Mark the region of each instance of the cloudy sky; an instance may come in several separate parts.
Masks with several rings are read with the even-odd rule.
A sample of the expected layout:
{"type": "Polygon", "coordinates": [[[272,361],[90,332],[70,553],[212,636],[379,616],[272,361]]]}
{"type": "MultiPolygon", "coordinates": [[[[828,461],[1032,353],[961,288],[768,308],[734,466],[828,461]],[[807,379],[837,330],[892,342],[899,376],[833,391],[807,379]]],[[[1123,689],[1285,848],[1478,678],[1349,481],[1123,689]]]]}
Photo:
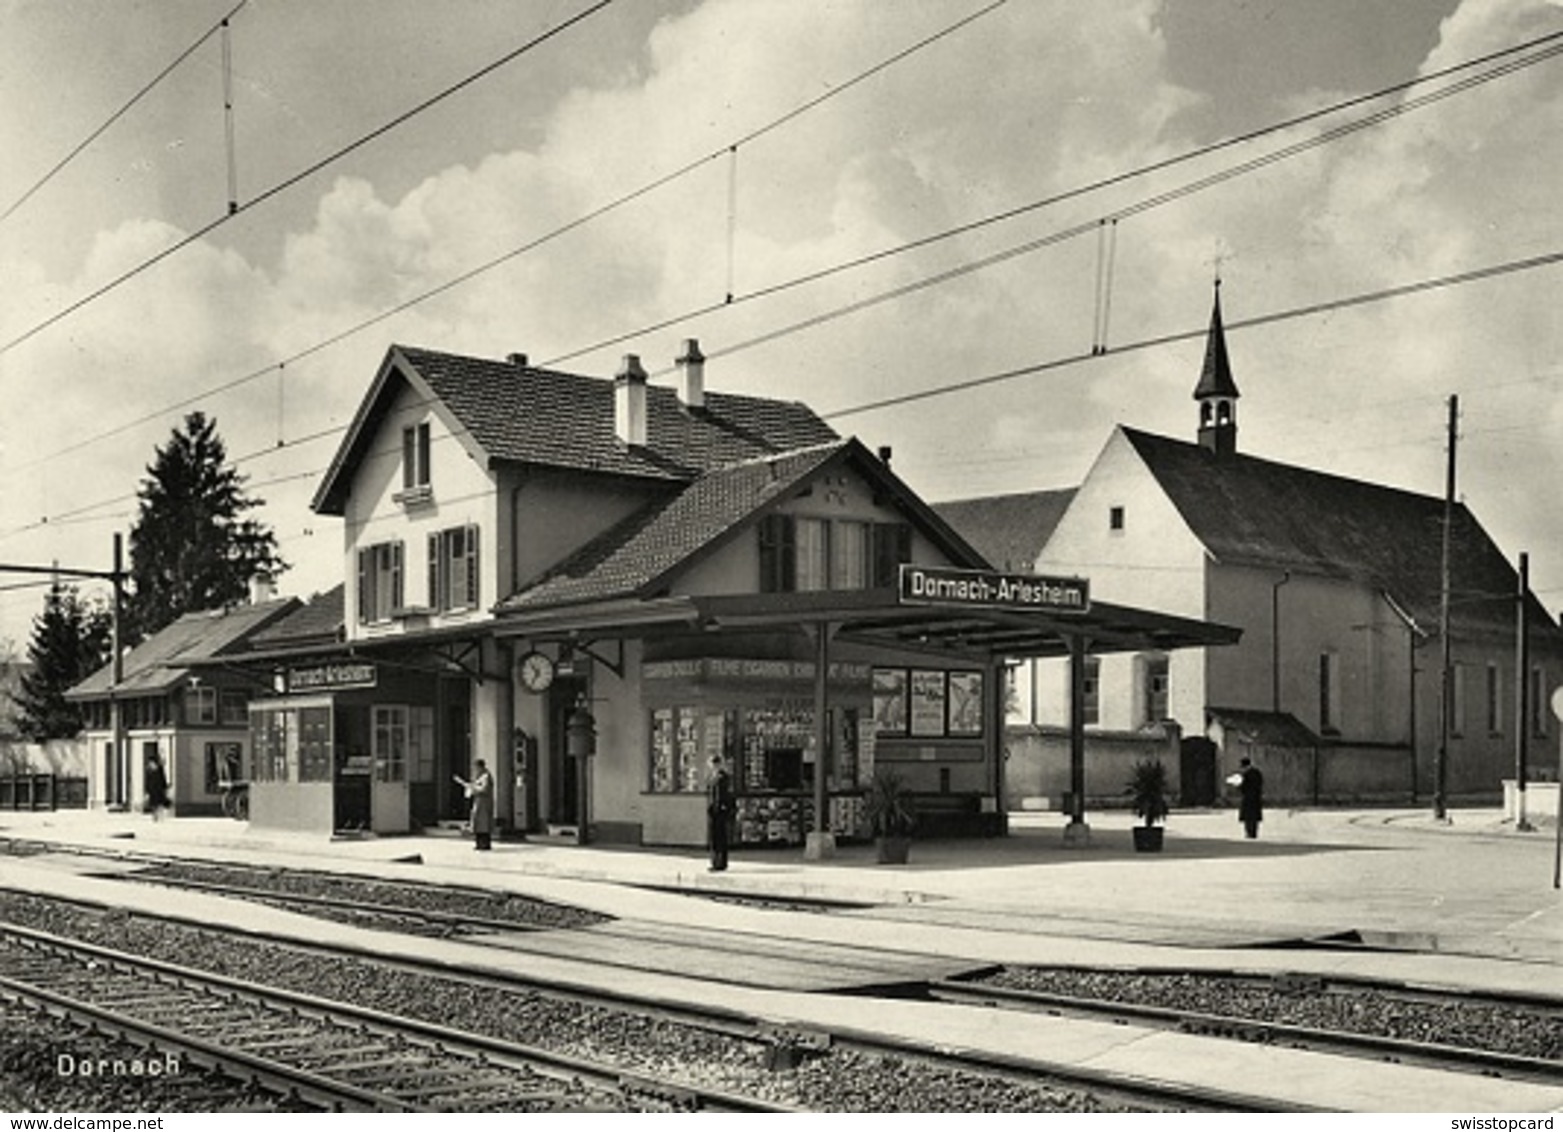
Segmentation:
{"type": "MultiPolygon", "coordinates": [[[[897,470],[930,501],[1077,484],[1116,422],[1192,440],[1201,340],[1219,265],[1245,452],[1438,495],[1444,490],[1447,399],[1460,397],[1459,491],[1509,556],[1528,550],[1542,602],[1562,608],[1563,264],[1524,265],[1563,251],[1556,197],[1563,170],[1563,58],[1563,6],[1542,0],[1119,0],[1095,4],[1019,0],[616,0],[478,78],[484,68],[594,7],[591,0],[247,0],[232,17],[230,42],[237,213],[229,219],[222,37],[202,41],[239,0],[0,0],[0,472],[0,562],[108,566],[113,532],[128,532],[143,466],[191,408],[213,415],[293,566],[282,588],[306,597],[342,576],[342,529],[307,503],[386,347],[395,341],[497,358],[511,352],[604,377],[631,351],[663,378],[684,337],[701,339],[712,387],[805,400],[872,446],[893,445],[897,470]],[[1278,131],[1269,127],[1536,40],[1509,73],[1450,89],[1488,71],[1471,68],[1278,131]],[[1469,273],[1476,279],[1352,306],[1340,301],[1469,273]],[[150,89],[55,174],[48,172],[150,83],[150,89]]],[[[0,639],[23,644],[42,593],[0,576],[0,639]]]]}

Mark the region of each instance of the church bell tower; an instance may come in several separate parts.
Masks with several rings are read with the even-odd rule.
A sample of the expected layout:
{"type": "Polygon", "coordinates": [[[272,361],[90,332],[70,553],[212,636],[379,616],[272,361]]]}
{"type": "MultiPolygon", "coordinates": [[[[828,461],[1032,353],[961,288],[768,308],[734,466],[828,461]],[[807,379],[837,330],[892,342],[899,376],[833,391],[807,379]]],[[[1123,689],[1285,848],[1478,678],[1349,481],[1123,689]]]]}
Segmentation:
{"type": "Polygon", "coordinates": [[[1224,335],[1220,302],[1220,278],[1215,283],[1215,296],[1202,371],[1193,395],[1199,406],[1198,444],[1218,457],[1235,454],[1237,433],[1236,404],[1239,393],[1232,376],[1224,335]]]}

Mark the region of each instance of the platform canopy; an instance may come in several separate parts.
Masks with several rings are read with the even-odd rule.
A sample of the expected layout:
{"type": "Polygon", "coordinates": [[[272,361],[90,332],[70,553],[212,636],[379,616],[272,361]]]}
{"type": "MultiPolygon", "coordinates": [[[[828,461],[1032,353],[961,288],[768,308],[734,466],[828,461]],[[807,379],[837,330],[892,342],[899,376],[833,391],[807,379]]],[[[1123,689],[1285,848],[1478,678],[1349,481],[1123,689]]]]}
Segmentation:
{"type": "Polygon", "coordinates": [[[525,636],[537,640],[621,636],[659,636],[671,633],[763,630],[825,623],[835,628],[834,639],[894,647],[926,648],[989,657],[1064,657],[1070,655],[1072,641],[1083,640],[1089,653],[1156,651],[1236,644],[1241,632],[1238,628],[1097,601],[1080,610],[997,608],[956,600],[906,604],[895,586],[874,589],[721,596],[696,596],[584,604],[503,617],[494,626],[500,636],[525,636]]]}

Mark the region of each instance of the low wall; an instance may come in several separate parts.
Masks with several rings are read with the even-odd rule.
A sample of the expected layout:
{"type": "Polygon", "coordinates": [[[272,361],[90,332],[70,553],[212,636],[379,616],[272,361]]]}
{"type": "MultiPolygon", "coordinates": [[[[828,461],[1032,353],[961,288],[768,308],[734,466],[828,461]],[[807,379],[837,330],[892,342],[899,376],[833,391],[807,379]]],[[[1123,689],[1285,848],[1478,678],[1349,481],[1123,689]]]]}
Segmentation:
{"type": "MultiPolygon", "coordinates": [[[[1085,809],[1125,808],[1129,805],[1125,789],[1135,764],[1146,759],[1159,759],[1165,764],[1174,792],[1181,780],[1180,731],[1174,726],[1163,729],[1128,732],[1094,730],[1087,733],[1085,755],[1085,809]]],[[[1011,810],[1065,810],[1065,796],[1070,790],[1070,736],[1066,728],[1025,725],[1009,727],[1006,732],[1005,785],[1006,806],[1011,810]]],[[[1172,804],[1178,804],[1175,792],[1172,804]]]]}
{"type": "MultiPolygon", "coordinates": [[[[1559,783],[1529,781],[1524,792],[1524,817],[1532,823],[1551,825],[1557,823],[1559,812],[1560,790],[1559,783]]],[[[1504,793],[1504,817],[1506,821],[1515,822],[1518,812],[1519,793],[1515,779],[1505,779],[1503,783],[1504,793]]]]}
{"type": "MultiPolygon", "coordinates": [[[[1264,775],[1265,804],[1298,806],[1400,804],[1411,801],[1413,775],[1408,747],[1400,746],[1323,745],[1319,747],[1273,747],[1232,743],[1221,753],[1221,778],[1238,772],[1241,757],[1249,757],[1264,775]]],[[[1227,792],[1235,803],[1235,792],[1227,787],[1227,792]]]]}

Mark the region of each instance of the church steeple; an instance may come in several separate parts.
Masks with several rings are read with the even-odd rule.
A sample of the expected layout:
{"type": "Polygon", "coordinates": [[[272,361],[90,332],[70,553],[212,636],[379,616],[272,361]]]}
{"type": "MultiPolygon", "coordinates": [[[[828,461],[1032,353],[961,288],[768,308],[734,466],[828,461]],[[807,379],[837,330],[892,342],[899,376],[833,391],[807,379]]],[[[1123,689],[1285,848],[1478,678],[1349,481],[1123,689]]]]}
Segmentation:
{"type": "Polygon", "coordinates": [[[1235,403],[1240,395],[1232,376],[1224,335],[1220,303],[1220,278],[1215,282],[1215,296],[1202,371],[1193,395],[1199,406],[1198,441],[1201,447],[1219,456],[1235,454],[1237,428],[1235,403]]]}

